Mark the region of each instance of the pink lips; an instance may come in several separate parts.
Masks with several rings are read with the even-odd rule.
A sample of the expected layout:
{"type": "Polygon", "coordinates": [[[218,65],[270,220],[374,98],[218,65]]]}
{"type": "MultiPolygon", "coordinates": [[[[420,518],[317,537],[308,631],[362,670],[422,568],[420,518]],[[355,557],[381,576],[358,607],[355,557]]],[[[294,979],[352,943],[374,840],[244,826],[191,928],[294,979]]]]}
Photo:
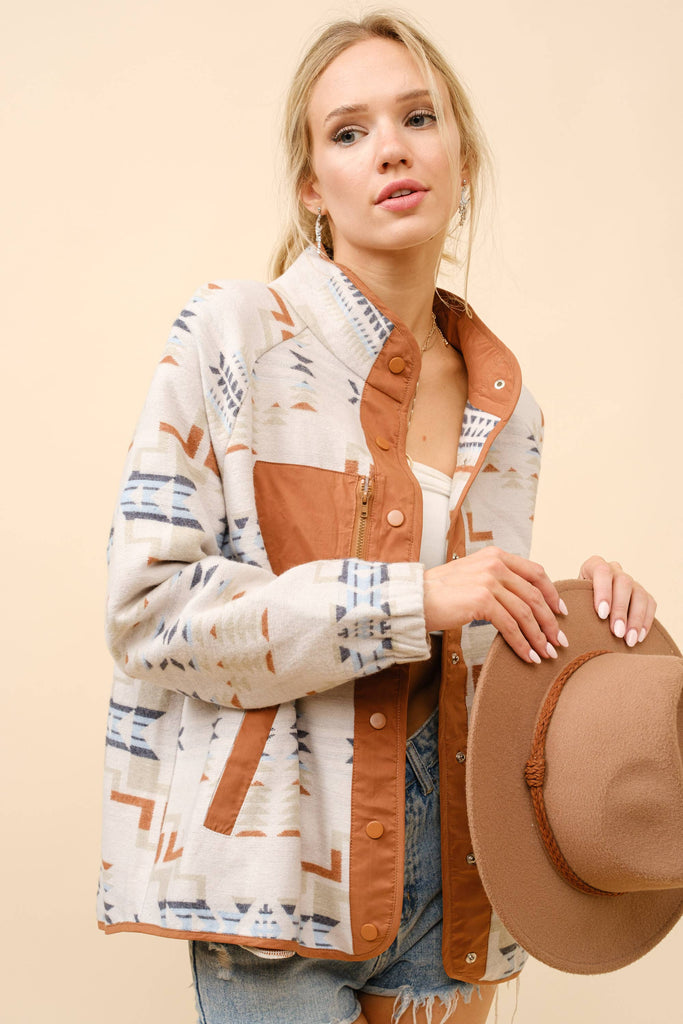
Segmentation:
{"type": "Polygon", "coordinates": [[[395,211],[411,209],[419,204],[428,190],[420,182],[410,179],[402,179],[388,184],[380,193],[375,202],[376,205],[380,205],[385,209],[395,211]],[[392,196],[395,192],[405,192],[409,193],[401,196],[392,196]]]}

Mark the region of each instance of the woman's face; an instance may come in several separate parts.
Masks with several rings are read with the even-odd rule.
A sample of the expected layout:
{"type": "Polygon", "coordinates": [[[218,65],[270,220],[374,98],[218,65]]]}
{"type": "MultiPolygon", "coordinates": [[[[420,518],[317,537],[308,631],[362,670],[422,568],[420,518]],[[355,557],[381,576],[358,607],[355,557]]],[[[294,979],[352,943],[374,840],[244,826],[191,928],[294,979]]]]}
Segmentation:
{"type": "Polygon", "coordinates": [[[437,126],[434,108],[424,77],[406,47],[392,40],[370,38],[350,46],[327,67],[313,89],[308,114],[312,151],[313,176],[302,191],[302,199],[309,210],[326,214],[333,237],[335,261],[352,267],[370,253],[405,251],[417,246],[428,246],[438,260],[445,234],[459,198],[459,181],[452,178],[460,169],[460,138],[445,85],[439,82],[445,116],[443,138],[437,126]]]}

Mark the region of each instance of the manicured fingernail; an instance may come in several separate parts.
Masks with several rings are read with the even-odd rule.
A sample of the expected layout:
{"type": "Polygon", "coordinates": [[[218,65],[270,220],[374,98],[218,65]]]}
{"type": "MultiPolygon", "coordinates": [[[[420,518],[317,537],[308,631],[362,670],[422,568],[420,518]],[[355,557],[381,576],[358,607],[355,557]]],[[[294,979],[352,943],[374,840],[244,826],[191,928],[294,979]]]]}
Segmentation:
{"type": "Polygon", "coordinates": [[[613,628],[613,632],[615,636],[619,638],[623,638],[626,631],[626,627],[624,621],[620,619],[617,619],[614,624],[613,628]]]}
{"type": "Polygon", "coordinates": [[[530,648],[529,655],[529,659],[536,664],[541,664],[541,658],[538,653],[534,650],[530,648]]]}
{"type": "Polygon", "coordinates": [[[559,631],[557,640],[559,644],[563,647],[567,648],[570,645],[567,638],[563,631],[559,631]]]}
{"type": "Polygon", "coordinates": [[[553,646],[549,641],[546,646],[546,651],[547,649],[548,655],[552,658],[558,658],[557,652],[553,646]]]}
{"type": "Polygon", "coordinates": [[[638,637],[638,642],[642,643],[645,638],[647,635],[647,631],[645,627],[643,627],[640,632],[640,633],[638,637]]]}
{"type": "Polygon", "coordinates": [[[559,604],[559,609],[562,615],[568,615],[568,611],[567,607],[565,603],[562,599],[560,599],[559,604]]]}
{"type": "Polygon", "coordinates": [[[603,600],[600,604],[598,608],[598,614],[601,619],[606,619],[609,615],[610,611],[610,607],[607,601],[603,600]]]}
{"type": "Polygon", "coordinates": [[[628,631],[626,638],[626,643],[629,647],[633,647],[637,643],[638,637],[638,632],[633,628],[628,631]]]}

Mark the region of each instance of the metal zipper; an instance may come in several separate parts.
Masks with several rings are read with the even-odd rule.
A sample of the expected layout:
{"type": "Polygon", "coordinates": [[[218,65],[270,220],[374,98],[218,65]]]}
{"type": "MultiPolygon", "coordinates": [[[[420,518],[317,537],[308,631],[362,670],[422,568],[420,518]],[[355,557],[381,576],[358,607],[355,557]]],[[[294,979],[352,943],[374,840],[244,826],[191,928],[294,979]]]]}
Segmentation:
{"type": "Polygon", "coordinates": [[[356,558],[362,559],[365,551],[367,523],[373,496],[372,479],[369,475],[359,478],[356,488],[356,511],[354,523],[352,549],[356,558]]]}

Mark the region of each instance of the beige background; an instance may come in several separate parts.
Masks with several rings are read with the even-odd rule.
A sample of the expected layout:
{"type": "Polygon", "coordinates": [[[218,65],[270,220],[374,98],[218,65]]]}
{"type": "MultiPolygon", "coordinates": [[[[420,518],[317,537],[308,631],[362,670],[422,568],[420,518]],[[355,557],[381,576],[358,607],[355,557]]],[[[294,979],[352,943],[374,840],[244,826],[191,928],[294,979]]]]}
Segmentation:
{"type": "MultiPolygon", "coordinates": [[[[94,918],[101,766],[110,670],[101,627],[106,538],[124,453],[169,325],[195,286],[211,276],[262,276],[275,231],[274,148],[280,101],[300,47],[314,25],[308,1],[233,3],[229,0],[38,0],[3,8],[0,65],[3,77],[1,222],[5,248],[2,268],[3,606],[1,752],[3,785],[1,1019],[9,1024],[190,1023],[194,1018],[185,943],[138,936],[102,937],[94,918]]],[[[683,636],[680,440],[681,382],[681,64],[682,6],[678,0],[482,1],[470,4],[425,0],[414,5],[470,85],[497,158],[497,211],[478,248],[470,288],[470,302],[518,354],[549,422],[534,552],[554,577],[570,577],[593,549],[623,561],[659,597],[661,618],[681,643],[683,636]]],[[[517,1024],[680,1022],[681,925],[655,952],[616,975],[585,979],[566,976],[532,963],[521,981],[517,1024]]],[[[514,1002],[514,988],[501,994],[501,1021],[509,1020],[514,1002]]],[[[340,12],[320,7],[316,19],[340,12]]]]}

